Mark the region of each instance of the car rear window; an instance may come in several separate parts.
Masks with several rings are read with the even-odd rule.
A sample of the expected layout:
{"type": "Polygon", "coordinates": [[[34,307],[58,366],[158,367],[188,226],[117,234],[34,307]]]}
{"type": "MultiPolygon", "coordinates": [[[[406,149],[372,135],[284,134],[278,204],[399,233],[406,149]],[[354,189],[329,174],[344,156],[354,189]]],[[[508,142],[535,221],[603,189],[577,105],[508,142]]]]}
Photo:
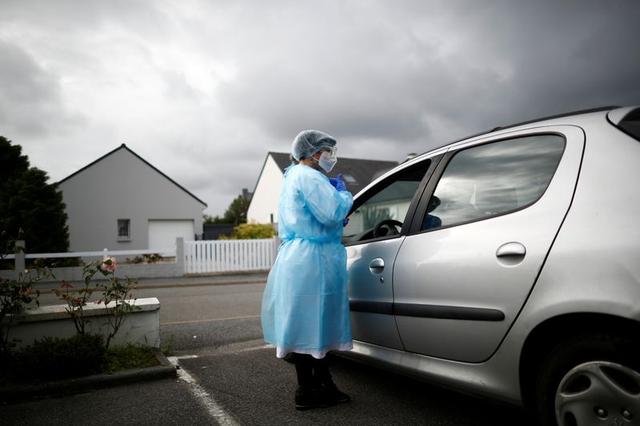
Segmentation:
{"type": "Polygon", "coordinates": [[[627,114],[617,125],[619,128],[636,139],[640,141],[640,108],[636,108],[636,109],[627,114]]]}
{"type": "Polygon", "coordinates": [[[546,134],[520,137],[467,148],[455,154],[444,171],[431,198],[421,229],[425,230],[461,224],[497,216],[518,210],[532,204],[543,195],[557,168],[565,148],[565,139],[558,135],[546,134]]]}

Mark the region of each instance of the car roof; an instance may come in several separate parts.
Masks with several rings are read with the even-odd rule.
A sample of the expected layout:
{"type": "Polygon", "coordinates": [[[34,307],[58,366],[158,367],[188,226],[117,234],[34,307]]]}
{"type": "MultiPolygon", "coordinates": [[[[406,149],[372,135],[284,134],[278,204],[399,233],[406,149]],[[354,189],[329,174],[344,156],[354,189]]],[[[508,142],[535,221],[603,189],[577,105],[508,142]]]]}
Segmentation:
{"type": "Polygon", "coordinates": [[[509,129],[513,129],[530,124],[541,123],[567,117],[574,117],[601,112],[607,112],[619,108],[619,106],[605,106],[601,107],[579,110],[552,115],[524,121],[503,126],[499,126],[487,131],[480,132],[463,138],[445,143],[439,146],[416,156],[412,161],[420,158],[427,154],[430,154],[436,151],[464,141],[470,140],[480,136],[487,136],[493,133],[509,129]]]}
{"type": "Polygon", "coordinates": [[[586,109],[563,113],[544,117],[517,123],[505,126],[500,126],[493,129],[488,133],[494,132],[495,131],[513,128],[533,123],[551,120],[561,118],[580,115],[588,114],[596,112],[602,112],[611,110],[620,107],[616,106],[605,106],[596,108],[586,109]]]}
{"type": "Polygon", "coordinates": [[[552,122],[558,119],[568,117],[575,117],[598,113],[605,113],[622,107],[612,105],[595,108],[584,109],[552,115],[503,126],[496,127],[490,130],[474,134],[460,139],[445,143],[435,148],[429,150],[417,155],[413,158],[397,165],[397,166],[375,179],[363,188],[360,192],[362,192],[377,184],[377,182],[398,171],[421,161],[427,156],[437,155],[438,151],[445,152],[453,145],[476,138],[480,136],[487,136],[495,132],[501,132],[506,129],[513,129],[535,123],[541,123],[552,122]]]}
{"type": "Polygon", "coordinates": [[[404,168],[410,166],[423,160],[426,155],[433,155],[439,151],[445,152],[451,146],[461,142],[470,140],[480,136],[487,136],[495,132],[500,132],[506,129],[513,129],[535,123],[542,123],[568,117],[574,117],[601,112],[604,113],[621,107],[618,106],[604,106],[602,107],[578,110],[539,118],[516,123],[504,126],[499,126],[487,131],[485,131],[462,138],[461,139],[449,142],[420,154],[409,160],[405,161],[376,179],[364,188],[361,192],[369,188],[390,174],[395,173],[404,168]]]}

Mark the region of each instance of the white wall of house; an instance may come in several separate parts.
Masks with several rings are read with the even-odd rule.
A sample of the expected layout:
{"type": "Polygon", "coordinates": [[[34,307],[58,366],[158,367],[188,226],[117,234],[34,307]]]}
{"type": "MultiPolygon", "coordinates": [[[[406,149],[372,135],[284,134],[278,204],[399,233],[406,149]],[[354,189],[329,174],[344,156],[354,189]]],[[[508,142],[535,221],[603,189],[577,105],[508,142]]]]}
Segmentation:
{"type": "Polygon", "coordinates": [[[68,217],[71,251],[87,251],[104,249],[117,250],[157,248],[148,246],[150,221],[178,221],[193,224],[194,233],[202,233],[202,211],[207,207],[123,146],[88,167],[60,183],[59,187],[62,191],[68,217]],[[118,219],[130,219],[130,239],[124,239],[118,236],[118,219]]]}
{"type": "Polygon", "coordinates": [[[269,155],[265,161],[265,165],[254,190],[253,196],[247,214],[247,219],[248,223],[271,223],[273,217],[273,222],[277,223],[278,219],[278,205],[284,176],[274,159],[269,155]]]}

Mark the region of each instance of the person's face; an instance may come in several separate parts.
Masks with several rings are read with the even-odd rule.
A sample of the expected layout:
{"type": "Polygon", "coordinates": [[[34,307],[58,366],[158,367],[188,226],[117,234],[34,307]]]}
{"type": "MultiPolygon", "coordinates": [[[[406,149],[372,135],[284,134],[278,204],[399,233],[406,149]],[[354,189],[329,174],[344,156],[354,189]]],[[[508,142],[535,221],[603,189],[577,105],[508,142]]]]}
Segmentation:
{"type": "Polygon", "coordinates": [[[323,152],[331,152],[327,149],[322,149],[311,156],[318,161],[320,158],[323,152]]]}

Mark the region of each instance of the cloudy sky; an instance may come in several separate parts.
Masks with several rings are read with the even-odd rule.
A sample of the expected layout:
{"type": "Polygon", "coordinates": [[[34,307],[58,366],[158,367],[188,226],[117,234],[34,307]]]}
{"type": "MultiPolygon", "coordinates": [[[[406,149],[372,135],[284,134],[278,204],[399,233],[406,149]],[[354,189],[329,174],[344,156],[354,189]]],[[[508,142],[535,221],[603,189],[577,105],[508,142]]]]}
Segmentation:
{"type": "Polygon", "coordinates": [[[209,204],[206,214],[221,214],[244,186],[252,190],[267,151],[288,151],[293,137],[304,128],[318,128],[338,138],[340,156],[394,160],[497,126],[556,113],[611,104],[640,104],[640,2],[634,0],[476,1],[376,1],[108,0],[0,0],[0,134],[21,145],[33,165],[48,172],[52,181],[58,181],[123,143],[209,204]]]}

